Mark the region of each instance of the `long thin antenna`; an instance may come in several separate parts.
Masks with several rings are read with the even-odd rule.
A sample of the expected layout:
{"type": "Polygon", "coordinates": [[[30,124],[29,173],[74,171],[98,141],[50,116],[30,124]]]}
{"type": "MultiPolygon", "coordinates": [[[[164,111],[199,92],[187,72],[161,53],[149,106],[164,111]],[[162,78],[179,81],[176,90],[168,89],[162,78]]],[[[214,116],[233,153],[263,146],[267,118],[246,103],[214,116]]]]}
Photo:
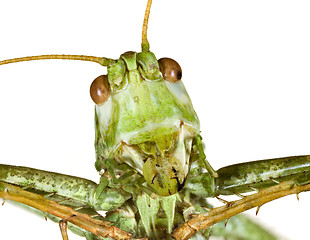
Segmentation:
{"type": "Polygon", "coordinates": [[[8,64],[13,63],[27,61],[40,60],[53,59],[72,60],[89,61],[98,63],[103,66],[108,66],[113,65],[116,61],[112,59],[101,57],[90,56],[80,55],[40,55],[38,56],[33,56],[17,58],[0,61],[0,65],[8,64]]]}
{"type": "Polygon", "coordinates": [[[152,2],[152,0],[148,0],[144,18],[142,32],[142,41],[141,45],[143,53],[145,51],[149,51],[150,45],[149,47],[149,43],[147,39],[147,33],[148,23],[150,11],[151,6],[152,2]]]}

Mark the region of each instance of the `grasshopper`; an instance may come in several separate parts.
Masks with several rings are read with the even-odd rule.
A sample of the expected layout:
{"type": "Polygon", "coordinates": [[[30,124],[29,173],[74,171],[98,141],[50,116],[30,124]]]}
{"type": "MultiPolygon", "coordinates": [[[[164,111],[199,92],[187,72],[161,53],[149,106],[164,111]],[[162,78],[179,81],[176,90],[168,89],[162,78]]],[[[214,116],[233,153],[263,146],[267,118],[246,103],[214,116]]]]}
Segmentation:
{"type": "MultiPolygon", "coordinates": [[[[33,167],[45,169],[46,167],[46,165],[43,166],[42,164],[43,167],[37,166],[31,166],[33,167]]],[[[61,169],[57,171],[62,172],[64,171],[61,171],[65,168],[64,165],[63,165],[59,168],[61,169]]],[[[253,155],[250,158],[254,159],[252,160],[259,158],[253,155]]],[[[228,164],[226,163],[225,162],[222,166],[218,166],[218,168],[224,166],[224,164],[228,164]]],[[[23,163],[18,163],[20,164],[16,164],[19,165],[23,165],[23,163]]],[[[45,153],[44,155],[44,159],[46,159],[45,157],[45,153]]],[[[132,48],[133,47],[129,47],[128,49],[132,48]]],[[[53,169],[51,168],[47,167],[49,168],[47,169],[53,169]]],[[[210,131],[206,131],[204,132],[208,132],[210,131]]],[[[265,158],[267,157],[263,157],[261,158],[265,158]]],[[[278,155],[273,156],[275,157],[278,155]]],[[[24,155],[23,155],[24,157],[26,156],[24,155]]],[[[209,155],[208,158],[210,158],[209,155]]],[[[85,176],[83,175],[82,175],[83,177],[85,176]]],[[[86,157],[89,158],[91,157],[86,157]]],[[[55,171],[57,170],[52,170],[55,171]]],[[[55,90],[54,92],[56,92],[55,90]]],[[[268,157],[270,157],[269,155],[268,157]]],[[[46,164],[45,162],[44,164],[46,164]]],[[[65,163],[61,163],[63,164],[65,163]]],[[[73,172],[72,174],[74,174],[73,172]]],[[[209,144],[208,145],[209,147],[209,144]]]]}

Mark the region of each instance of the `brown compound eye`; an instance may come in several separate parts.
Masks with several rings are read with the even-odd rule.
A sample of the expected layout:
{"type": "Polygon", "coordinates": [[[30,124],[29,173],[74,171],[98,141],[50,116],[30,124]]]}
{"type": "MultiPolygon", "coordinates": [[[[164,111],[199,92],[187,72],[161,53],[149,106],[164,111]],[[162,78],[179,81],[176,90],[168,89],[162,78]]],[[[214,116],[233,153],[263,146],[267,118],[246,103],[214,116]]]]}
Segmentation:
{"type": "Polygon", "coordinates": [[[160,71],[162,72],[164,79],[169,81],[172,82],[176,82],[182,79],[182,70],[179,64],[174,60],[170,58],[162,58],[158,60],[160,71]]]}
{"type": "Polygon", "coordinates": [[[93,101],[97,104],[102,104],[109,98],[110,94],[110,86],[108,80],[108,76],[106,75],[102,75],[98,77],[92,82],[92,83],[90,87],[90,95],[93,101]]]}

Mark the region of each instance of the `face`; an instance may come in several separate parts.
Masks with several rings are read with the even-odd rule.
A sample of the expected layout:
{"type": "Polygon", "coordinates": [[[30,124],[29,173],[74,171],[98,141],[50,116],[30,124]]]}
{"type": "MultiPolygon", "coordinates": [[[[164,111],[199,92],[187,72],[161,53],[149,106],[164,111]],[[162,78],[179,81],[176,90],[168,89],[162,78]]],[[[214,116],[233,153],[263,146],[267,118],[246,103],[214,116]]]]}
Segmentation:
{"type": "Polygon", "coordinates": [[[188,95],[181,81],[182,73],[181,68],[177,62],[168,58],[163,58],[158,61],[152,52],[128,52],[123,54],[117,62],[108,68],[108,75],[98,77],[93,83],[90,90],[92,98],[96,104],[96,129],[100,135],[101,142],[95,147],[100,148],[101,158],[116,158],[132,167],[144,176],[146,182],[160,195],[165,196],[173,194],[179,191],[183,188],[189,169],[189,164],[193,138],[199,133],[199,121],[188,95]]]}

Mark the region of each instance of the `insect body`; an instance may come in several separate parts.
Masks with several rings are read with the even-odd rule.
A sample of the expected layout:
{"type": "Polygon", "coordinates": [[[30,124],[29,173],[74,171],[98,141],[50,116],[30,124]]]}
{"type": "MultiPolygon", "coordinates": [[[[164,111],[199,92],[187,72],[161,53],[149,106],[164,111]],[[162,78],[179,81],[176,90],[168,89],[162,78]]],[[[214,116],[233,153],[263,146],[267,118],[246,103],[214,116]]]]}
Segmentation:
{"type": "MultiPolygon", "coordinates": [[[[21,165],[20,163],[19,165],[21,165]]],[[[23,164],[22,163],[22,165],[23,165],[23,164]]],[[[155,165],[156,165],[156,164],[155,163],[155,165]]],[[[140,168],[140,170],[141,170],[141,169],[140,168]]],[[[155,188],[155,190],[156,190],[156,189],[155,188]]]]}

